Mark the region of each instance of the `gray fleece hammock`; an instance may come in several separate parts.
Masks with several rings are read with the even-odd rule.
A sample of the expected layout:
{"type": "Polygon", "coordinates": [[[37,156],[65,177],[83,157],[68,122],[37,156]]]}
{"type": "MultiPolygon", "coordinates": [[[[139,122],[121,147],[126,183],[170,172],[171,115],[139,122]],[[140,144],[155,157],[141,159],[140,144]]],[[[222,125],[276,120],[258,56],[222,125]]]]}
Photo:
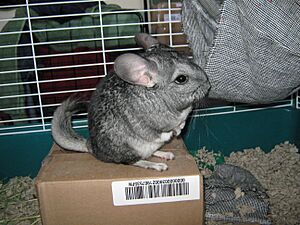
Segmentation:
{"type": "Polygon", "coordinates": [[[204,68],[211,83],[211,90],[208,97],[234,102],[253,103],[268,103],[277,100],[286,98],[300,87],[300,2],[296,0],[277,1],[273,0],[225,0],[224,2],[219,0],[183,0],[183,27],[193,52],[195,62],[204,68]]]}
{"type": "Polygon", "coordinates": [[[262,225],[271,225],[271,221],[268,217],[270,211],[268,197],[265,190],[252,174],[248,171],[239,167],[227,164],[216,165],[213,175],[205,180],[205,216],[206,220],[239,223],[258,223],[262,225]]]}

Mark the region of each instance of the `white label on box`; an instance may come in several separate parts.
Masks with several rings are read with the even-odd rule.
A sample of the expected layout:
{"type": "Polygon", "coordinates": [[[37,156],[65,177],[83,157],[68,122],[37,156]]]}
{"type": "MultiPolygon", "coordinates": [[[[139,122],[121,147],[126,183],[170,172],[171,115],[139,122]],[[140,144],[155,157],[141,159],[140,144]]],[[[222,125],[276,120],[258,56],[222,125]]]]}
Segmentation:
{"type": "Polygon", "coordinates": [[[115,206],[135,205],[142,204],[162,203],[167,202],[174,202],[181,201],[196,200],[200,199],[200,178],[198,174],[193,176],[172,177],[166,178],[148,179],[142,180],[138,180],[118,181],[112,182],[112,186],[113,202],[115,206]]]}

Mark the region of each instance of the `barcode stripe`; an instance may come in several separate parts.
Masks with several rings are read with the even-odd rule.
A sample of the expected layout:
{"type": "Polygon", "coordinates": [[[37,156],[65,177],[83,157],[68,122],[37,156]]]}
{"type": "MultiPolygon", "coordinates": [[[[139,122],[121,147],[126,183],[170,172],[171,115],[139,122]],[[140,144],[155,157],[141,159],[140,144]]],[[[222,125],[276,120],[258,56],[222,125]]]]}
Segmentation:
{"type": "Polygon", "coordinates": [[[129,187],[125,187],[125,196],[126,200],[147,199],[157,198],[162,197],[172,197],[176,196],[189,195],[189,184],[188,182],[185,182],[181,183],[163,184],[151,185],[137,186],[129,187]]]}

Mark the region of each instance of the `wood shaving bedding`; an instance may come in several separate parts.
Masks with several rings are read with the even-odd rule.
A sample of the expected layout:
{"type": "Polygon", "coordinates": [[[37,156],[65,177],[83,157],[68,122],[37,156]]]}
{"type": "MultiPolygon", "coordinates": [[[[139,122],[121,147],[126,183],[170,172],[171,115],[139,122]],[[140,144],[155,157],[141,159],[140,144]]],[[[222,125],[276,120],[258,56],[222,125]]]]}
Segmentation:
{"type": "Polygon", "coordinates": [[[271,217],[274,225],[293,225],[300,224],[300,155],[296,146],[287,142],[276,146],[269,153],[265,153],[261,148],[247,149],[241,152],[231,153],[230,156],[225,158],[226,163],[232,164],[249,170],[266,189],[270,199],[271,217]]]}
{"type": "MultiPolygon", "coordinates": [[[[267,191],[269,197],[271,212],[271,218],[274,225],[300,225],[300,155],[296,146],[287,142],[277,145],[268,153],[266,153],[259,147],[231,153],[229,157],[225,157],[225,162],[234,165],[239,166],[250,171],[267,191]]],[[[209,162],[213,161],[213,153],[204,148],[199,150],[196,156],[196,162],[202,161],[209,162]]],[[[206,224],[211,225],[215,225],[224,224],[223,222],[207,221],[206,224]]],[[[209,177],[212,172],[206,169],[205,169],[203,173],[205,177],[209,177]]],[[[235,194],[239,195],[240,194],[237,189],[235,194]]],[[[231,223],[225,223],[226,224],[233,224],[231,223]]]]}

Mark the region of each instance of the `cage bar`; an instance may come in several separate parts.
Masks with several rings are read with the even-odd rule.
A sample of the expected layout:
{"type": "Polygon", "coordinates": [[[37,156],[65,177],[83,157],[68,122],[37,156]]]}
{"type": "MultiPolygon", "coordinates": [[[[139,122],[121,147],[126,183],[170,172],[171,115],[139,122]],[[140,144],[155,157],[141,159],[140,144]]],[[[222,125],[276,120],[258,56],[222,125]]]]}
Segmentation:
{"type": "MultiPolygon", "coordinates": [[[[1,78],[0,87],[2,91],[0,95],[0,114],[5,115],[0,121],[0,136],[50,131],[53,110],[66,98],[73,93],[83,93],[90,94],[95,89],[96,83],[108,74],[114,63],[114,59],[119,55],[126,52],[138,52],[142,49],[133,42],[135,33],[126,32],[122,33],[120,30],[126,30],[135,29],[139,32],[149,32],[160,41],[188,54],[192,57],[188,44],[181,29],[176,29],[181,27],[180,13],[181,9],[180,3],[176,4],[172,0],[167,0],[162,4],[155,5],[147,4],[145,8],[124,9],[120,7],[110,11],[105,11],[105,6],[98,0],[63,1],[55,2],[32,3],[26,0],[26,4],[6,5],[0,6],[0,10],[15,10],[15,12],[24,12],[26,16],[20,14],[11,18],[0,18],[0,24],[6,24],[0,34],[0,72],[1,78]],[[34,11],[36,7],[56,6],[62,6],[70,4],[82,4],[84,3],[94,3],[95,11],[75,12],[61,14],[41,15],[34,11]],[[46,26],[48,27],[36,26],[42,21],[46,23],[60,20],[64,21],[63,25],[56,27],[46,26]],[[127,15],[136,15],[136,19],[127,21],[117,20],[108,23],[105,19],[109,17],[118,19],[127,15]],[[23,23],[27,24],[26,29],[13,28],[13,24],[23,23]],[[16,42],[12,40],[16,36],[27,37],[27,40],[16,42]],[[53,34],[61,35],[68,32],[68,37],[52,37],[53,34]],[[90,23],[75,23],[84,19],[88,19],[90,23]],[[16,50],[17,54],[12,54],[12,50],[16,50]],[[81,35],[74,35],[78,31],[81,35]]],[[[298,92],[294,98],[289,99],[262,106],[253,106],[245,104],[239,104],[220,106],[194,110],[191,117],[201,117],[280,108],[300,108],[300,97],[298,92]]],[[[79,123],[75,122],[74,126],[78,128],[87,127],[86,118],[79,123]]],[[[82,117],[86,117],[86,114],[78,114],[82,117]]]]}

